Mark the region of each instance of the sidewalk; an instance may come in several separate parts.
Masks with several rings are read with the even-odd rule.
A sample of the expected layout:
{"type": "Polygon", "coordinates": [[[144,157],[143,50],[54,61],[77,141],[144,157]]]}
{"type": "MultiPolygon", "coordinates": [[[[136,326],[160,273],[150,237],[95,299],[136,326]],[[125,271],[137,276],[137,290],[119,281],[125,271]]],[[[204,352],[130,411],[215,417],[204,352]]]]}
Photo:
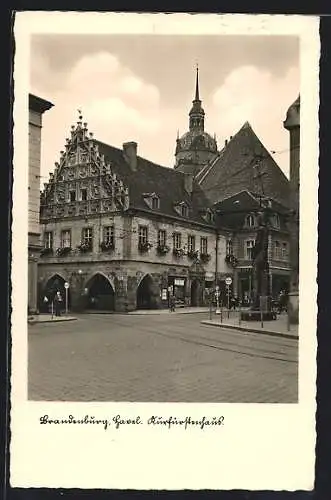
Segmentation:
{"type": "Polygon", "coordinates": [[[240,331],[245,331],[290,338],[298,339],[298,325],[290,325],[290,330],[288,330],[287,316],[286,314],[278,315],[277,320],[269,321],[265,321],[263,324],[263,329],[260,322],[251,321],[253,322],[241,321],[239,325],[239,314],[231,312],[230,318],[227,317],[227,312],[223,312],[223,319],[221,323],[220,315],[216,315],[213,311],[212,319],[201,321],[202,324],[223,328],[234,329],[240,331]]]}
{"type": "Polygon", "coordinates": [[[179,314],[208,313],[209,309],[208,307],[177,307],[174,312],[170,312],[170,309],[166,308],[165,309],[139,310],[131,311],[126,314],[135,315],[149,315],[170,314],[174,315],[175,314],[179,314]]]}
{"type": "Polygon", "coordinates": [[[54,315],[52,319],[52,314],[38,314],[40,315],[29,316],[28,319],[28,323],[31,324],[49,323],[60,322],[77,320],[77,318],[76,317],[68,316],[63,315],[58,317],[54,315]]]}

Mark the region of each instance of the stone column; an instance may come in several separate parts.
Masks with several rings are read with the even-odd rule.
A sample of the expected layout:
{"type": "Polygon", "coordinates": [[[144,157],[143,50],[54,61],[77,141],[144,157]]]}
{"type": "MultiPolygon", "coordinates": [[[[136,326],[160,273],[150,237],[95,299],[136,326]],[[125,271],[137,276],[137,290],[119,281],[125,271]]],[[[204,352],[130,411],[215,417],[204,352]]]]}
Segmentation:
{"type": "Polygon", "coordinates": [[[290,239],[290,261],[291,271],[290,288],[288,308],[289,320],[291,324],[298,324],[299,320],[299,214],[300,208],[299,197],[300,175],[300,95],[297,100],[292,104],[288,110],[284,126],[289,131],[290,137],[290,202],[291,214],[289,223],[290,239]]]}
{"type": "Polygon", "coordinates": [[[33,253],[29,252],[28,263],[28,310],[29,314],[36,314],[38,311],[37,289],[38,271],[37,265],[38,261],[38,257],[33,253]]]}

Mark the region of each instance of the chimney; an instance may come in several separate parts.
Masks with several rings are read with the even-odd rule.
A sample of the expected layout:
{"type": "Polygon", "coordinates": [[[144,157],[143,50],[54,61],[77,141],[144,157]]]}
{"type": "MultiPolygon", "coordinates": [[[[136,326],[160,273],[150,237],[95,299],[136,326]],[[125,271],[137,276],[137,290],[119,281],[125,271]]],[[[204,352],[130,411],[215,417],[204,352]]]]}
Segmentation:
{"type": "Polygon", "coordinates": [[[233,137],[233,136],[231,134],[230,139],[231,141],[233,137]]]}
{"type": "Polygon", "coordinates": [[[191,195],[193,191],[193,175],[189,173],[184,173],[184,187],[186,191],[189,195],[191,195]]]}
{"type": "Polygon", "coordinates": [[[228,140],[226,138],[225,142],[225,146],[229,145],[228,144],[228,140]]]}
{"type": "Polygon", "coordinates": [[[123,152],[125,160],[129,165],[132,171],[136,171],[137,167],[137,143],[132,141],[130,142],[123,143],[123,152]]]}

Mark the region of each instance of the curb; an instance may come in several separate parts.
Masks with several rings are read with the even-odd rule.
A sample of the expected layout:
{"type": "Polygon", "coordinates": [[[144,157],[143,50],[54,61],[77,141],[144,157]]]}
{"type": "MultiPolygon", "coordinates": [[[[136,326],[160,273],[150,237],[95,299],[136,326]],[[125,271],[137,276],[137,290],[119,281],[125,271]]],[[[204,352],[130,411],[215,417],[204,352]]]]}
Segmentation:
{"type": "Polygon", "coordinates": [[[37,320],[28,320],[28,324],[32,325],[39,324],[51,323],[55,324],[56,323],[63,322],[74,321],[78,319],[78,318],[73,317],[71,318],[66,318],[55,320],[49,319],[51,320],[41,320],[43,321],[37,320]]]}
{"type": "Polygon", "coordinates": [[[256,333],[285,338],[288,338],[297,340],[299,339],[298,335],[296,335],[288,333],[284,333],[267,330],[247,327],[243,327],[239,326],[226,324],[227,323],[219,324],[215,323],[211,321],[205,320],[204,320],[200,323],[210,326],[227,329],[231,329],[239,331],[243,331],[256,333]]]}
{"type": "MultiPolygon", "coordinates": [[[[149,316],[166,314],[165,312],[161,312],[145,313],[139,313],[132,311],[134,312],[123,313],[128,315],[145,316],[149,316]]],[[[208,313],[208,311],[203,311],[199,310],[201,311],[181,311],[183,312],[175,311],[170,314],[197,314],[208,313]]]]}

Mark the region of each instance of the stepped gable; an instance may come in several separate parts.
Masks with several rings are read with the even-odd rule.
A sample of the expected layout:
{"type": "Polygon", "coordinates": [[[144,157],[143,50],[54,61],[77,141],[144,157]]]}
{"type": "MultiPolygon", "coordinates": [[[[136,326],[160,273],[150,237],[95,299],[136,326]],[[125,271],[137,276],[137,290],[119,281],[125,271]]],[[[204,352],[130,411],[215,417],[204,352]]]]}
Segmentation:
{"type": "MultiPolygon", "coordinates": [[[[235,229],[242,229],[245,219],[249,213],[256,213],[261,210],[260,201],[260,194],[249,192],[248,190],[244,190],[224,199],[213,206],[213,208],[217,215],[217,223],[219,227],[235,229]]],[[[286,230],[286,217],[288,213],[288,209],[276,200],[270,199],[271,204],[270,209],[272,213],[279,214],[281,225],[280,229],[286,230]]]]}
{"type": "Polygon", "coordinates": [[[193,181],[193,190],[191,195],[185,190],[184,179],[184,174],[167,167],[161,166],[139,156],[137,156],[137,163],[135,171],[132,169],[125,159],[124,155],[122,150],[96,140],[100,152],[105,157],[105,161],[109,163],[113,172],[117,175],[129,189],[129,197],[130,203],[129,208],[149,210],[144,200],[143,194],[148,193],[154,193],[160,198],[160,206],[158,210],[151,210],[151,212],[156,213],[179,217],[175,209],[175,203],[186,202],[190,209],[188,218],[180,217],[184,220],[187,219],[207,225],[211,226],[211,224],[207,224],[203,216],[206,209],[210,204],[202,189],[197,182],[193,181]]]}
{"type": "Polygon", "coordinates": [[[250,124],[247,121],[240,130],[229,140],[227,144],[220,152],[217,158],[203,168],[196,178],[206,195],[213,204],[240,191],[245,189],[255,193],[262,193],[262,185],[264,195],[279,201],[282,205],[289,206],[289,181],[285,175],[256,135],[250,124]],[[261,178],[257,177],[258,170],[263,174],[261,178]],[[259,168],[256,167],[260,164],[259,168]]]}

